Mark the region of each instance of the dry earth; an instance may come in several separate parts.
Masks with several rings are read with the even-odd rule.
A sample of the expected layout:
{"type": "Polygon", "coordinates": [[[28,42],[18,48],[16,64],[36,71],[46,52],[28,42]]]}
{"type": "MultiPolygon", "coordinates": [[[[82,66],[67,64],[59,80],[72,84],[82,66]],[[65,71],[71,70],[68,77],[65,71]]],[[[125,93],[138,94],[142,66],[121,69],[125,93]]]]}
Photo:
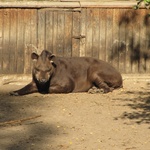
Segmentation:
{"type": "Polygon", "coordinates": [[[149,150],[150,148],[150,75],[142,76],[136,76],[131,75],[127,76],[124,76],[124,89],[116,90],[108,94],[94,94],[82,93],[60,94],[43,95],[41,94],[34,94],[23,96],[13,97],[15,96],[9,96],[8,92],[19,88],[25,85],[28,81],[21,82],[20,80],[15,82],[2,82],[0,86],[0,150],[149,150]],[[3,124],[8,121],[20,120],[21,119],[28,119],[18,123],[14,122],[11,124],[3,124]],[[41,115],[39,118],[35,117],[41,115]]]}

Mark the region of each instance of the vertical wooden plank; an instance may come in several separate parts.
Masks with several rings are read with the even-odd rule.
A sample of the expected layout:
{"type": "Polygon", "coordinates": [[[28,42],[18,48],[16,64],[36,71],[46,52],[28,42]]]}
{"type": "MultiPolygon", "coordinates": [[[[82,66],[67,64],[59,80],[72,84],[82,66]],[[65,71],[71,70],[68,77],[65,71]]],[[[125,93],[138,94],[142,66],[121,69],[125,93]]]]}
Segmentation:
{"type": "Polygon", "coordinates": [[[30,51],[31,35],[31,20],[32,16],[31,14],[31,10],[25,9],[27,10],[24,10],[25,17],[24,18],[24,26],[25,24],[24,31],[25,29],[24,42],[25,46],[24,51],[24,72],[25,74],[29,73],[31,68],[30,67],[31,63],[30,62],[31,60],[30,53],[31,55],[30,51]]]}
{"type": "Polygon", "coordinates": [[[32,15],[30,22],[31,22],[30,26],[31,30],[31,35],[30,33],[31,39],[30,47],[31,45],[30,50],[30,71],[29,74],[31,72],[32,66],[31,53],[34,52],[38,52],[38,18],[37,20],[38,16],[37,18],[38,14],[38,10],[34,9],[32,9],[31,12],[31,17],[32,15]]]}
{"type": "Polygon", "coordinates": [[[119,69],[119,52],[118,54],[119,48],[119,20],[120,22],[119,17],[119,11],[118,9],[114,9],[113,12],[113,25],[112,23],[113,29],[113,37],[112,41],[113,39],[112,44],[112,52],[110,58],[113,66],[117,69],[119,69]]]}
{"type": "Polygon", "coordinates": [[[0,72],[2,75],[3,71],[3,67],[2,69],[3,65],[2,59],[3,53],[3,30],[4,32],[3,27],[3,9],[0,9],[0,72]]]}
{"type": "Polygon", "coordinates": [[[93,22],[92,21],[93,15],[93,11],[90,7],[89,9],[87,9],[86,24],[86,56],[88,57],[92,57],[92,37],[93,39],[92,34],[92,28],[93,22]]]}
{"type": "Polygon", "coordinates": [[[38,53],[39,53],[46,48],[45,43],[45,29],[46,31],[45,26],[45,19],[46,21],[45,17],[46,18],[45,14],[45,10],[39,10],[38,13],[38,53]]]}
{"type": "Polygon", "coordinates": [[[72,12],[65,12],[65,19],[64,23],[65,21],[64,32],[64,56],[67,57],[71,57],[72,51],[71,52],[72,48],[72,18],[73,20],[72,16],[72,12]]]}
{"type": "Polygon", "coordinates": [[[146,51],[146,33],[147,35],[146,30],[146,25],[144,24],[144,20],[146,13],[146,12],[143,8],[140,12],[139,16],[138,14],[138,19],[140,20],[139,27],[140,32],[139,30],[140,34],[139,32],[140,36],[140,40],[139,38],[140,46],[140,59],[139,57],[140,61],[139,68],[139,73],[145,73],[146,71],[146,70],[145,55],[147,58],[146,54],[147,56],[146,51]]]}
{"type": "Polygon", "coordinates": [[[54,21],[53,26],[53,53],[57,55],[57,43],[58,45],[57,40],[57,31],[58,27],[57,29],[58,25],[58,15],[57,11],[54,11],[54,14],[53,23],[54,21]]]}
{"type": "Polygon", "coordinates": [[[87,35],[86,34],[86,12],[87,12],[86,8],[83,8],[81,12],[81,15],[80,22],[81,20],[80,25],[80,31],[81,35],[85,36],[85,38],[81,38],[80,41],[80,54],[78,55],[83,56],[87,55],[86,54],[86,52],[85,48],[87,35]]]}
{"type": "Polygon", "coordinates": [[[99,14],[100,20],[100,47],[99,45],[100,49],[99,54],[99,59],[106,61],[106,10],[101,8],[100,8],[99,12],[100,10],[100,16],[99,14]]]}
{"type": "Polygon", "coordinates": [[[3,13],[3,20],[4,18],[3,23],[3,31],[4,29],[3,34],[3,72],[4,74],[8,74],[9,72],[9,68],[10,70],[9,65],[9,60],[10,62],[9,58],[10,60],[9,53],[9,49],[10,43],[9,45],[10,39],[10,33],[9,35],[10,31],[10,11],[9,9],[5,9],[3,13]]]}
{"type": "Polygon", "coordinates": [[[18,9],[18,18],[17,22],[18,20],[17,24],[18,22],[17,28],[18,26],[17,33],[17,73],[23,73],[24,69],[24,32],[25,34],[24,29],[24,10],[22,9],[18,9]]]}
{"type": "Polygon", "coordinates": [[[76,38],[73,38],[81,35],[80,34],[80,12],[73,12],[73,26],[72,37],[73,35],[72,40],[72,56],[79,56],[80,44],[80,39],[76,38]]]}
{"type": "Polygon", "coordinates": [[[46,42],[45,40],[46,45],[46,49],[52,52],[53,50],[53,11],[48,10],[47,12],[46,10],[46,42]]]}
{"type": "Polygon", "coordinates": [[[126,45],[126,51],[125,66],[125,73],[131,73],[132,71],[132,65],[131,61],[132,63],[131,57],[132,57],[133,41],[133,26],[134,28],[132,21],[132,19],[130,19],[132,15],[132,12],[127,9],[125,9],[125,12],[124,17],[123,15],[120,19],[120,24],[123,23],[125,23],[125,28],[126,32],[125,30],[126,45]]]}
{"type": "Polygon", "coordinates": [[[140,26],[139,27],[140,23],[140,20],[138,18],[140,10],[137,10],[135,14],[134,10],[131,10],[132,15],[130,19],[132,19],[133,29],[132,43],[131,44],[133,45],[133,49],[131,49],[131,58],[132,72],[134,73],[138,73],[139,69],[140,59],[140,40],[139,42],[140,36],[139,32],[140,26]]]}
{"type": "Polygon", "coordinates": [[[25,29],[24,34],[25,34],[24,37],[24,42],[25,46],[24,51],[24,72],[26,75],[29,71],[30,60],[29,57],[30,51],[29,53],[30,47],[29,46],[30,42],[31,38],[30,40],[31,36],[30,38],[30,31],[31,33],[30,28],[30,21],[31,15],[30,10],[26,9],[25,11],[24,9],[24,16],[25,14],[24,19],[24,31],[25,29]]]}
{"type": "MultiPolygon", "coordinates": [[[[126,22],[123,21],[120,25],[119,28],[119,71],[123,73],[124,71],[125,73],[125,66],[126,62],[125,64],[126,56],[126,37],[125,36],[126,32],[125,28],[126,26],[126,22]]],[[[120,14],[121,16],[125,16],[125,10],[124,9],[120,9],[120,14]]]]}
{"type": "Polygon", "coordinates": [[[150,73],[150,18],[148,14],[149,14],[149,10],[145,10],[146,12],[144,19],[144,24],[146,27],[146,36],[145,34],[146,38],[146,51],[143,55],[144,59],[145,59],[146,67],[146,73],[150,73]]]}
{"type": "Polygon", "coordinates": [[[99,58],[99,35],[100,37],[99,33],[100,35],[99,26],[100,22],[99,21],[99,9],[94,9],[93,12],[93,18],[92,23],[93,21],[92,32],[92,57],[99,58]]]}
{"type": "Polygon", "coordinates": [[[64,11],[58,11],[58,28],[57,32],[58,30],[57,35],[57,55],[59,56],[63,56],[64,44],[64,11]]]}
{"type": "Polygon", "coordinates": [[[112,54],[112,42],[113,28],[112,23],[113,25],[113,9],[106,9],[107,18],[106,16],[107,20],[106,18],[106,61],[110,63],[112,63],[111,59],[110,58],[112,54]]]}
{"type": "Polygon", "coordinates": [[[10,67],[10,73],[16,73],[17,71],[17,60],[16,62],[17,58],[17,52],[16,54],[17,46],[17,9],[11,9],[10,12],[11,10],[10,15],[10,53],[9,51],[10,55],[10,63],[9,61],[10,65],[9,63],[10,67]]]}

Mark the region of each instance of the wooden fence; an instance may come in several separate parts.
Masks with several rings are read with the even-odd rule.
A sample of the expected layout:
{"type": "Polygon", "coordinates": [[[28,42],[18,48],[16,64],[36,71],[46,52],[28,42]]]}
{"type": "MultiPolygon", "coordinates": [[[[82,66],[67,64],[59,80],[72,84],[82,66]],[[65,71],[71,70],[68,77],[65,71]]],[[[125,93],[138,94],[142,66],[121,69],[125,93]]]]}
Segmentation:
{"type": "Polygon", "coordinates": [[[106,61],[110,63],[122,73],[150,73],[150,17],[148,17],[148,10],[144,9],[136,10],[132,9],[133,4],[127,3],[122,5],[114,3],[102,3],[104,4],[97,3],[59,2],[51,3],[44,2],[35,3],[24,2],[20,3],[0,3],[0,74],[26,74],[31,72],[32,63],[30,57],[31,53],[35,51],[39,53],[44,49],[51,51],[57,55],[70,57],[79,56],[85,56],[98,58],[106,61]]]}

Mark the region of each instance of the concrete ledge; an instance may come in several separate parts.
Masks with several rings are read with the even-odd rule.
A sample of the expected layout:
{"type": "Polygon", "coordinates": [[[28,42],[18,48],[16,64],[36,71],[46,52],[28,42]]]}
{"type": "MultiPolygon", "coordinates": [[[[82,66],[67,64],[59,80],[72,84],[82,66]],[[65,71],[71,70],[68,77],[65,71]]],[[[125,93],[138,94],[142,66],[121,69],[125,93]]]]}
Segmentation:
{"type": "Polygon", "coordinates": [[[42,1],[38,2],[33,1],[27,2],[22,1],[20,2],[0,2],[0,8],[82,8],[86,7],[101,8],[130,8],[132,9],[135,4],[136,6],[136,1],[122,1],[100,2],[82,2],[78,1],[74,2],[76,1],[68,2],[70,1],[66,2],[67,1],[63,2],[52,2],[46,1],[40,2],[42,1]]]}
{"type": "Polygon", "coordinates": [[[23,84],[24,82],[28,82],[32,80],[32,78],[31,74],[29,75],[19,74],[21,75],[0,75],[0,85],[13,84],[23,84]]]}

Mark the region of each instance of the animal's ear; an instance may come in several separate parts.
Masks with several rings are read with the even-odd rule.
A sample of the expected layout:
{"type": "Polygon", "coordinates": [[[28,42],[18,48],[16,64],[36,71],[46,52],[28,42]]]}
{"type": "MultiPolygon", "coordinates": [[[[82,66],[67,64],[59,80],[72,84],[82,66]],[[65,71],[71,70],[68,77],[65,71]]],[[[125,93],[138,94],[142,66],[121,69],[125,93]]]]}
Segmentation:
{"type": "Polygon", "coordinates": [[[52,53],[49,57],[50,62],[56,69],[56,65],[52,59],[56,56],[53,54],[52,53]]]}
{"type": "Polygon", "coordinates": [[[36,61],[38,59],[39,55],[33,52],[31,55],[31,59],[34,61],[36,61]]]}

